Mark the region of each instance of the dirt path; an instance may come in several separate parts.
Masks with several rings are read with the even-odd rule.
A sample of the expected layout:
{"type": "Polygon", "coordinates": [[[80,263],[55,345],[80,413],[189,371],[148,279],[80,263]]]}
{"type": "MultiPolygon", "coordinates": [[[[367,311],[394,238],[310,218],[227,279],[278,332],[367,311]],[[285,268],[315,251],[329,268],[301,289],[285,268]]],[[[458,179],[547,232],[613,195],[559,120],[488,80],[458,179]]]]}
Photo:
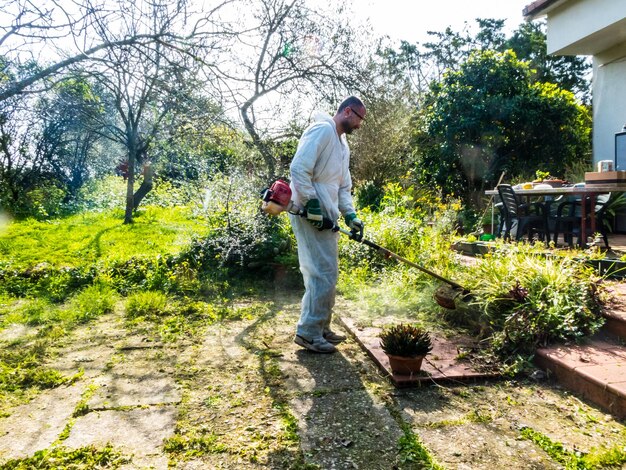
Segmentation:
{"type": "Polygon", "coordinates": [[[33,455],[38,450],[59,447],[74,449],[89,445],[103,447],[109,442],[131,460],[121,468],[249,469],[274,468],[368,469],[425,468],[418,460],[424,448],[443,469],[557,469],[565,466],[520,432],[529,428],[573,451],[586,452],[597,446],[626,446],[625,425],[549,383],[497,381],[467,385],[433,386],[404,390],[394,390],[353,340],[341,345],[339,354],[318,356],[299,349],[291,340],[298,313],[299,294],[278,294],[272,303],[256,302],[260,316],[206,326],[173,342],[160,342],[153,330],[127,327],[120,311],[78,329],[60,346],[51,365],[69,375],[84,369],[83,377],[71,386],[40,392],[30,403],[10,409],[8,416],[0,418],[0,463],[33,455]]]}

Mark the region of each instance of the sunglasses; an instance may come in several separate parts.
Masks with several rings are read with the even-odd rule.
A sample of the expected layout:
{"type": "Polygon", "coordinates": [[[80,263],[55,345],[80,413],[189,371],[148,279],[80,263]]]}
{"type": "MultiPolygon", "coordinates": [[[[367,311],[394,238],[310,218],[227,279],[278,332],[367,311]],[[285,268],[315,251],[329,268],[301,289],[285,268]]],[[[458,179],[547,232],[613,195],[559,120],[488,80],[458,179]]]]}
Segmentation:
{"type": "Polygon", "coordinates": [[[364,116],[363,116],[356,111],[351,107],[350,106],[351,111],[359,118],[363,121],[365,120],[364,116]]]}

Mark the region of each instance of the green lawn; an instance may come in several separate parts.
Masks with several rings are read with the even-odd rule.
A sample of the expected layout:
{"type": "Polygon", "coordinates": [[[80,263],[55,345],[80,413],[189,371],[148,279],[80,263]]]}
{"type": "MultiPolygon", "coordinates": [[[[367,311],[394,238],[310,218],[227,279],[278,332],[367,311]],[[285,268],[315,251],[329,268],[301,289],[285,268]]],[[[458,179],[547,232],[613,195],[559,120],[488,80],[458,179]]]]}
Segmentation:
{"type": "Polygon", "coordinates": [[[33,266],[43,261],[56,267],[90,265],[97,261],[105,262],[129,258],[133,256],[156,256],[179,252],[194,236],[206,234],[208,224],[204,218],[195,216],[189,207],[147,207],[136,214],[134,224],[123,225],[123,213],[119,210],[83,213],[52,221],[39,221],[32,219],[11,222],[4,229],[0,229],[0,262],[10,263],[14,266],[33,266]]]}

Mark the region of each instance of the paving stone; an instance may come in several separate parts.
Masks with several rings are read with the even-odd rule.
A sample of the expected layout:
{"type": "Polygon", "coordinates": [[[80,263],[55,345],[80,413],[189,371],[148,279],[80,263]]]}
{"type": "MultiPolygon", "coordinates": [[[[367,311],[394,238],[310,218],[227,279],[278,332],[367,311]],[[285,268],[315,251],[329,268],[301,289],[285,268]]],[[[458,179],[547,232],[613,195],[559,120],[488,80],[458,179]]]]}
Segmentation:
{"type": "MultiPolygon", "coordinates": [[[[581,366],[578,367],[574,370],[590,381],[593,381],[603,385],[616,384],[626,382],[626,363],[605,363],[600,364],[581,366]]],[[[622,398],[626,398],[626,394],[625,396],[622,398]]]]}
{"type": "Polygon", "coordinates": [[[0,461],[29,456],[35,452],[46,448],[56,441],[72,415],[84,389],[84,385],[77,385],[60,387],[42,392],[29,403],[15,407],[9,417],[0,419],[0,461]]]}
{"type": "Polygon", "coordinates": [[[623,362],[626,358],[626,350],[615,345],[602,341],[594,341],[586,344],[578,345],[574,344],[558,345],[546,348],[542,348],[537,352],[551,359],[557,360],[564,366],[572,368],[610,363],[618,363],[623,362]]]}
{"type": "Polygon", "coordinates": [[[590,379],[589,374],[583,376],[579,371],[585,368],[574,369],[569,365],[564,365],[558,361],[551,360],[546,356],[538,353],[535,358],[535,361],[538,366],[548,371],[566,388],[574,391],[586,399],[600,406],[620,419],[626,418],[626,400],[623,395],[616,393],[615,389],[598,379],[590,379]]]}
{"type": "Polygon", "coordinates": [[[95,382],[98,388],[94,394],[88,401],[88,408],[99,410],[130,406],[138,406],[179,403],[181,399],[181,392],[172,377],[150,371],[147,373],[135,376],[121,375],[109,373],[97,378],[95,382]]]}
{"type": "Polygon", "coordinates": [[[14,324],[9,325],[1,330],[0,331],[0,341],[10,342],[15,340],[29,336],[34,335],[39,331],[40,327],[31,326],[20,324],[14,324]]]}
{"type": "Polygon", "coordinates": [[[335,468],[339,469],[360,468],[371,470],[387,470],[394,467],[397,443],[402,433],[397,424],[383,405],[377,401],[364,390],[355,391],[328,393],[320,396],[312,394],[301,395],[291,400],[290,406],[298,422],[302,450],[308,463],[314,463],[325,469],[335,468]]]}
{"type": "Polygon", "coordinates": [[[92,378],[100,374],[112,357],[116,350],[112,346],[104,344],[75,343],[60,356],[47,363],[47,366],[58,370],[66,375],[72,375],[77,373],[81,368],[84,372],[84,378],[92,378]]]}
{"type": "Polygon", "coordinates": [[[306,393],[323,390],[343,390],[353,388],[362,388],[361,378],[341,351],[333,354],[321,354],[310,352],[292,343],[278,360],[287,388],[294,391],[306,393]]]}
{"type": "Polygon", "coordinates": [[[121,340],[116,342],[115,345],[116,349],[123,351],[142,350],[149,350],[161,348],[163,347],[162,343],[153,341],[145,337],[131,336],[133,337],[124,338],[121,340]]]}
{"type": "Polygon", "coordinates": [[[95,411],[76,419],[69,436],[62,444],[67,447],[74,448],[91,445],[102,447],[109,443],[121,450],[126,454],[134,454],[133,463],[141,462],[145,466],[153,465],[157,468],[168,468],[163,465],[165,459],[162,453],[163,441],[174,433],[178,413],[175,406],[163,406],[144,409],[95,411]]]}
{"type": "Polygon", "coordinates": [[[197,360],[197,367],[207,367],[220,366],[225,363],[241,360],[247,356],[247,352],[242,341],[244,335],[241,330],[254,323],[251,321],[244,321],[241,326],[235,329],[230,324],[217,325],[208,332],[200,349],[201,351],[197,360]]]}
{"type": "Polygon", "coordinates": [[[448,426],[440,428],[418,428],[418,434],[423,442],[437,457],[437,461],[446,468],[480,470],[507,469],[534,469],[539,470],[558,469],[562,468],[558,463],[551,461],[549,457],[531,442],[526,440],[518,440],[516,434],[502,429],[471,424],[455,426],[448,426]],[[473,442],[468,445],[467,435],[472,435],[473,442]],[[456,442],[463,443],[457,446],[456,442]]]}

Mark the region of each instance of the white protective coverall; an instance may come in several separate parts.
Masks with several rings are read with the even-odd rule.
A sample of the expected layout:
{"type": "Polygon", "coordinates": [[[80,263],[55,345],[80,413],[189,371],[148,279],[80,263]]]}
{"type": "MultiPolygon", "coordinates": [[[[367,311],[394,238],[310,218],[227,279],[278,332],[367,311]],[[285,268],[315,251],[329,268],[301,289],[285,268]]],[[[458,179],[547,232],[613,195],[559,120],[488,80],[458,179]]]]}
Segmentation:
{"type": "MultiPolygon", "coordinates": [[[[342,215],[355,212],[350,191],[352,184],[349,168],[350,153],[344,133],[340,138],[337,132],[335,123],[329,115],[319,113],[314,116],[314,122],[304,131],[290,167],[292,196],[295,204],[303,209],[311,198],[319,200],[323,217],[335,221],[342,215]]],[[[317,229],[304,218],[290,214],[290,219],[297,242],[299,262],[304,281],[305,291],[302,301],[301,316],[297,326],[296,334],[310,340],[322,337],[324,330],[329,329],[335,298],[336,286],[338,275],[338,232],[317,229]]]]}

